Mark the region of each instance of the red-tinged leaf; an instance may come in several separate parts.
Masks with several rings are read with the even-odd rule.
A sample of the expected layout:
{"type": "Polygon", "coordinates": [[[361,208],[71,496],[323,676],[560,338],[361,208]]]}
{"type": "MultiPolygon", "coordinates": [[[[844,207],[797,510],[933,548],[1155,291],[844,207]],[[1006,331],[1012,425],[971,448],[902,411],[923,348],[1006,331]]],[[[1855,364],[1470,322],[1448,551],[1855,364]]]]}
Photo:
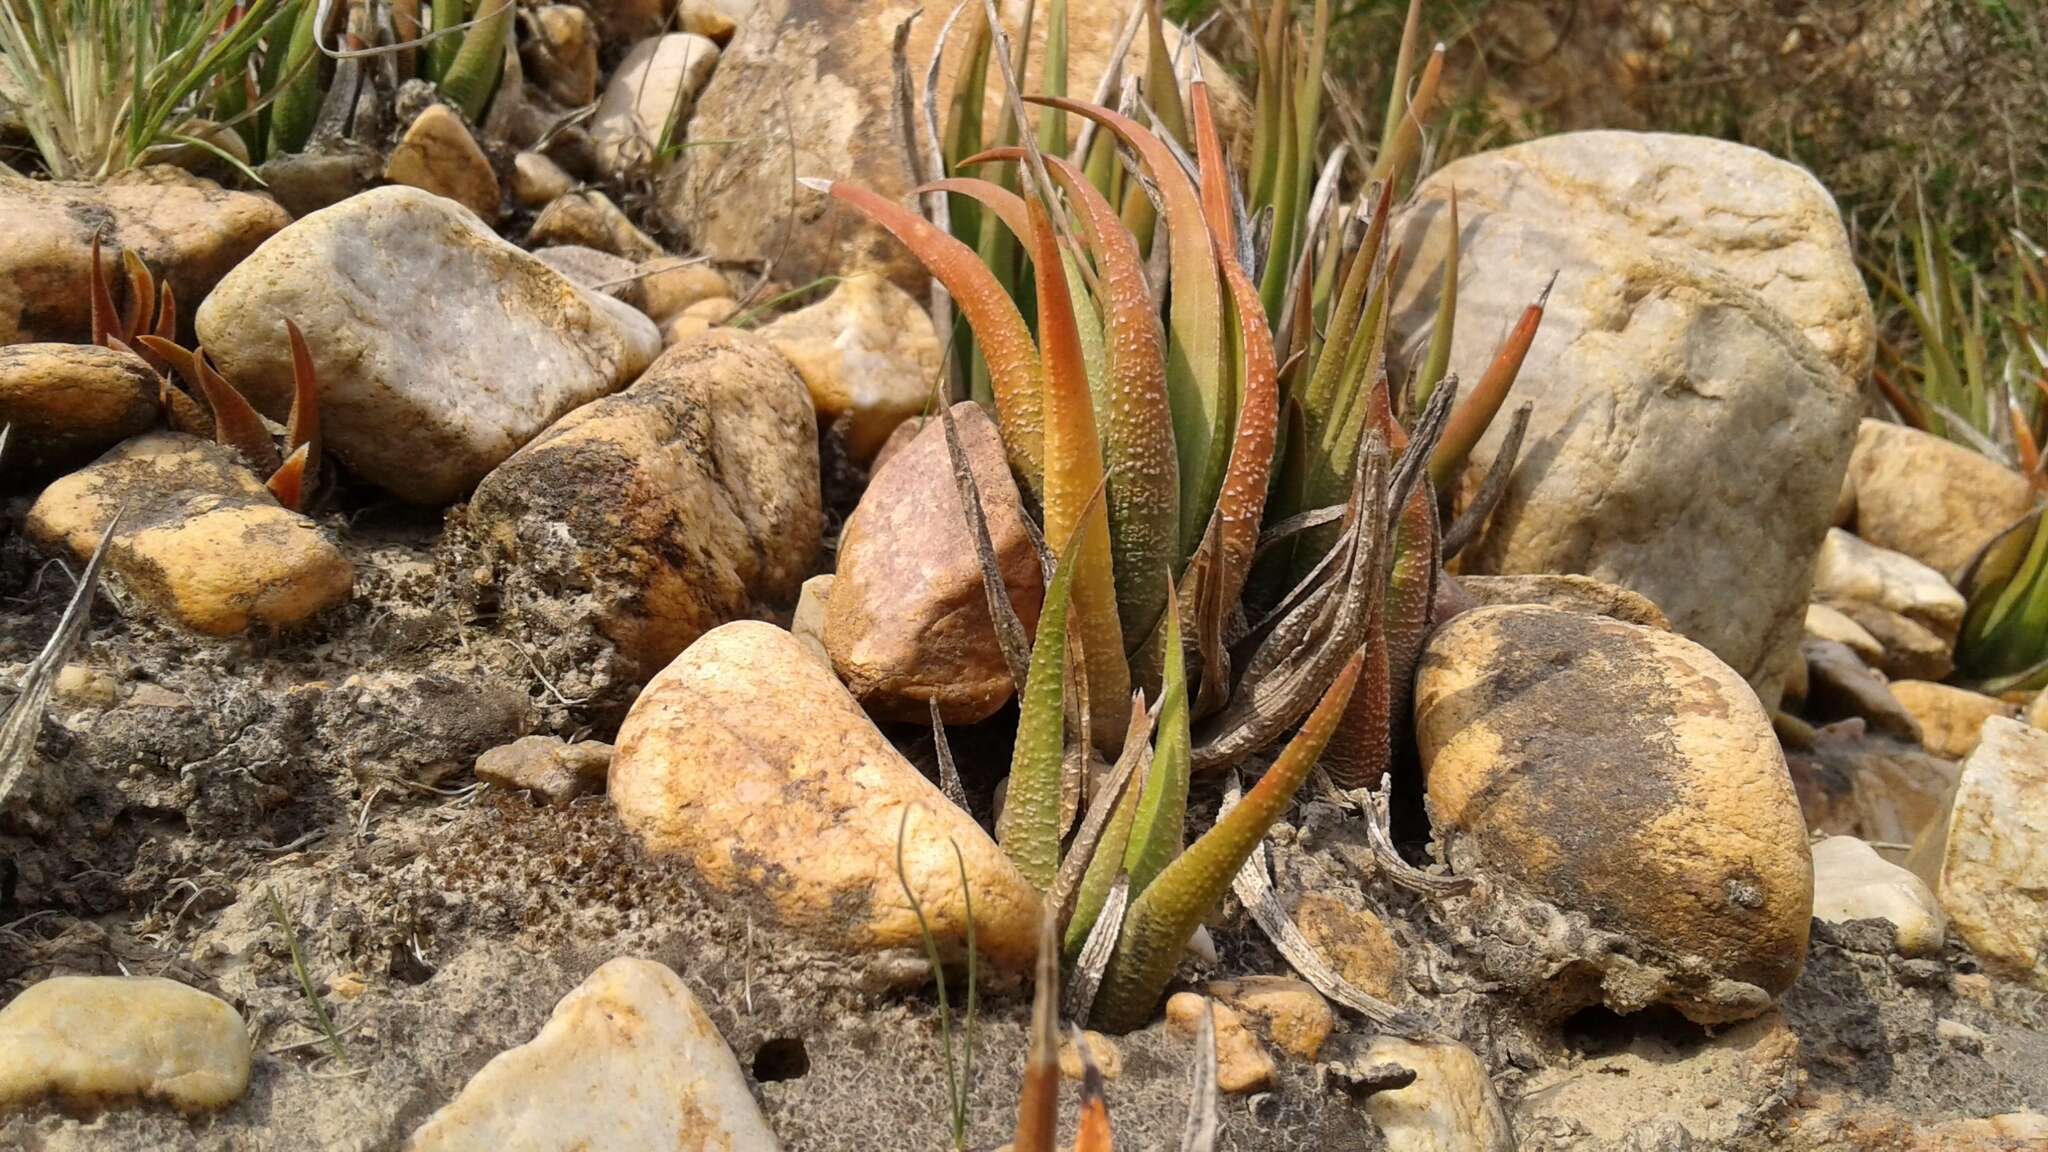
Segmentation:
{"type": "MultiPolygon", "coordinates": [[[[952,177],[928,182],[912,190],[913,194],[922,195],[929,192],[947,192],[971,198],[996,215],[1021,244],[1029,244],[1030,226],[1023,198],[1016,193],[993,182],[976,178],[952,177]]],[[[962,167],[969,166],[990,154],[984,153],[961,162],[962,167]]]]}
{"type": "Polygon", "coordinates": [[[213,412],[216,442],[233,449],[256,475],[268,477],[280,467],[281,461],[270,433],[260,416],[241,394],[213,369],[202,348],[192,356],[204,397],[213,412]]]}
{"type": "Polygon", "coordinates": [[[144,263],[132,250],[124,249],[121,254],[126,283],[126,311],[121,324],[121,330],[130,341],[142,333],[152,317],[152,310],[155,300],[155,280],[144,263]]]}
{"type": "Polygon", "coordinates": [[[1151,132],[1123,114],[1093,104],[1055,97],[1030,97],[1032,102],[1092,119],[1135,150],[1160,191],[1169,237],[1171,285],[1168,380],[1180,469],[1181,501],[1180,549],[1183,557],[1192,550],[1209,514],[1222,474],[1210,475],[1211,446],[1228,403],[1223,360],[1223,295],[1212,244],[1195,187],[1166,145],[1151,132]]]}
{"type": "Polygon", "coordinates": [[[1044,476],[1043,372],[1028,328],[1006,291],[973,250],[930,224],[921,216],[869,190],[841,182],[817,182],[812,184],[870,217],[898,238],[946,287],[969,322],[989,372],[1004,444],[1012,465],[1035,497],[1042,493],[1044,476]]]}
{"type": "Polygon", "coordinates": [[[2016,401],[2009,400],[2007,407],[2020,473],[2031,478],[2039,471],[2040,455],[2029,421],[2024,411],[2016,401]]]}
{"type": "MultiPolygon", "coordinates": [[[[1066,191],[1080,224],[1080,232],[1101,271],[1100,285],[1107,327],[1108,409],[1102,430],[1103,458],[1110,470],[1106,494],[1112,534],[1113,566],[1119,613],[1130,650],[1138,650],[1157,629],[1164,606],[1165,583],[1178,558],[1179,480],[1166,378],[1164,336],[1139,247],[1108,200],[1069,161],[1049,155],[1044,158],[1054,181],[1066,191]]],[[[984,152],[982,159],[1022,160],[1021,147],[984,152]]]]}
{"type": "Polygon", "coordinates": [[[1471,393],[1460,399],[1430,460],[1429,478],[1438,491],[1447,491],[1458,476],[1473,447],[1478,443],[1504,402],[1536,337],[1555,276],[1533,303],[1524,312],[1471,393]]]}
{"type": "Polygon", "coordinates": [[[117,334],[117,316],[112,297],[111,284],[103,264],[99,238],[97,232],[93,237],[91,251],[91,268],[89,290],[90,307],[91,343],[100,346],[107,346],[109,338],[117,334]]]}
{"type": "Polygon", "coordinates": [[[1206,83],[1196,79],[1190,86],[1190,100],[1200,184],[1200,199],[1210,232],[1218,247],[1225,252],[1234,253],[1236,249],[1234,209],[1230,192],[1231,173],[1224,160],[1221,142],[1215,125],[1206,83]]]}
{"type": "Polygon", "coordinates": [[[1432,53],[1425,67],[1413,100],[1405,109],[1391,142],[1377,160],[1373,177],[1397,184],[1402,174],[1419,149],[1422,126],[1432,112],[1445,61],[1445,48],[1440,43],[1432,53]]]}
{"type": "Polygon", "coordinates": [[[303,443],[289,455],[275,473],[268,478],[265,485],[283,506],[294,511],[303,511],[310,446],[303,443]]]}
{"type": "Polygon", "coordinates": [[[176,340],[179,313],[174,288],[168,280],[162,284],[159,297],[158,308],[153,334],[159,338],[167,340],[176,340]]]}
{"type": "Polygon", "coordinates": [[[319,385],[310,352],[301,332],[293,321],[287,318],[284,322],[290,346],[294,379],[294,395],[287,422],[285,447],[287,452],[296,452],[302,448],[307,449],[304,470],[309,483],[317,476],[320,457],[319,385]]]}
{"type": "Polygon", "coordinates": [[[1388,641],[1384,630],[1384,605],[1371,622],[1359,681],[1346,708],[1345,714],[1322,760],[1333,782],[1346,791],[1377,786],[1391,765],[1393,697],[1390,688],[1388,641]]]}
{"type": "Polygon", "coordinates": [[[1054,1152],[1057,1131],[1060,1076],[1058,1064],[1059,953],[1052,915],[1048,909],[1041,927],[1029,1045],[1019,1101],[1017,1131],[1011,1146],[1013,1152],[1054,1152]]]}
{"type": "Polygon", "coordinates": [[[1114,1152],[1113,1133],[1107,1108],[1103,1071],[1094,1061],[1088,1043],[1076,1032],[1073,1042],[1082,1062],[1083,1072],[1080,1093],[1080,1107],[1078,1125],[1073,1152],[1114,1152]]]}
{"type": "MultiPolygon", "coordinates": [[[[1090,711],[1097,716],[1117,716],[1131,691],[1112,568],[1111,540],[1105,503],[1094,499],[1104,480],[1101,448],[1096,431],[1086,369],[1058,241],[1042,201],[1027,200],[1038,307],[1044,385],[1045,531],[1049,539],[1078,539],[1074,592],[1074,619],[1086,666],[1090,711]]],[[[1108,754],[1117,752],[1123,731],[1106,724],[1093,735],[1108,754]]]]}

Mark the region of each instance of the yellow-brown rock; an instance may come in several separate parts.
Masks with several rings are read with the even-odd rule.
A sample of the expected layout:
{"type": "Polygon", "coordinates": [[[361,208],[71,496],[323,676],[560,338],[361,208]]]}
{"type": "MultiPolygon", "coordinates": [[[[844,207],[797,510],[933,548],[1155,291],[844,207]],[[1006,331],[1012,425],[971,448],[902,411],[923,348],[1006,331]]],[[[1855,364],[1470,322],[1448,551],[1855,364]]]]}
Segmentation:
{"type": "Polygon", "coordinates": [[[528,236],[528,245],[535,246],[582,245],[638,262],[655,259],[665,254],[659,244],[634,224],[604,192],[586,190],[561,196],[548,204],[535,219],[528,236]]]}
{"type": "Polygon", "coordinates": [[[1622,1012],[1664,1000],[1702,1023],[1755,1015],[1795,980],[1805,957],[1813,891],[1806,828],[1769,717],[1741,677],[1698,644],[1673,634],[1545,607],[1498,607],[1466,613],[1441,628],[1427,645],[1417,683],[1416,720],[1431,818],[1457,872],[1484,870],[1567,914],[1583,914],[1594,928],[1633,939],[1662,975],[1632,974],[1624,993],[1607,981],[1594,994],[1622,1012]]]}
{"type": "Polygon", "coordinates": [[[842,686],[788,632],[764,623],[742,620],[707,633],[649,683],[622,725],[608,785],[621,820],[653,853],[689,859],[703,879],[745,906],[755,917],[852,955],[923,947],[918,922],[903,897],[895,858],[902,835],[903,871],[936,941],[954,953],[964,944],[968,922],[956,844],[971,894],[976,942],[986,959],[1007,970],[1028,971],[1036,952],[1041,907],[1035,890],[978,824],[897,753],[842,686]]]}
{"type": "Polygon", "coordinates": [[[1962,445],[1902,425],[1866,418],[1861,422],[1846,481],[1854,493],[1854,527],[1857,535],[1870,544],[1909,556],[1947,576],[1954,576],[1978,549],[2034,506],[2034,495],[2026,480],[2014,471],[1962,445]]]}
{"type": "Polygon", "coordinates": [[[1335,1013],[1314,987],[1299,979],[1274,976],[1250,976],[1233,980],[1210,982],[1203,991],[1250,1020],[1256,1030],[1280,1050],[1302,1061],[1314,1061],[1335,1025],[1335,1013]]]}
{"type": "Polygon", "coordinates": [[[1344,981],[1380,999],[1391,1002],[1400,998],[1404,986],[1399,946],[1381,918],[1369,909],[1352,907],[1331,894],[1312,892],[1303,895],[1292,913],[1303,934],[1344,981]]]}
{"type": "MultiPolygon", "coordinates": [[[[934,421],[875,475],[841,535],[835,580],[825,616],[825,645],[840,676],[868,710],[879,718],[923,723],[929,721],[929,702],[936,701],[947,724],[969,724],[988,718],[1015,690],[996,638],[977,557],[954,479],[942,422],[934,421]]],[[[1035,625],[1044,592],[1038,558],[1023,521],[1024,512],[994,424],[979,406],[965,401],[954,406],[958,432],[976,482],[996,557],[1012,602],[1028,633],[1035,625]]]]}
{"type": "Polygon", "coordinates": [[[515,156],[509,183],[513,198],[522,208],[541,208],[574,190],[576,179],[547,155],[536,151],[522,151],[515,156]]]}
{"type": "Polygon", "coordinates": [[[64,977],[44,979],[17,995],[0,1014],[0,1111],[54,1096],[74,1105],[91,1105],[136,1098],[160,1102],[190,1112],[222,1107],[241,1097],[248,1084],[251,1053],[246,1027],[234,1008],[216,996],[167,979],[155,977],[64,977]]]}
{"type": "Polygon", "coordinates": [[[567,4],[545,4],[531,10],[533,34],[521,46],[521,64],[556,103],[567,109],[579,108],[596,100],[599,72],[597,32],[587,10],[567,4]]]}
{"type": "Polygon", "coordinates": [[[1272,1059],[1237,1011],[1229,1006],[1192,992],[1179,992],[1168,999],[1165,1016],[1170,1031],[1189,1038],[1196,1037],[1205,1008],[1214,1007],[1214,1035],[1217,1059],[1217,1087],[1226,1094],[1244,1094],[1263,1090],[1271,1086],[1277,1071],[1272,1059]]]}
{"type": "Polygon", "coordinates": [[[210,635],[231,635],[255,625],[286,626],[348,599],[353,583],[353,567],[333,541],[310,519],[280,506],[260,482],[225,448],[194,437],[162,431],[131,439],[90,465],[49,485],[30,509],[25,530],[40,546],[86,560],[117,511],[127,508],[109,547],[107,570],[112,579],[145,604],[193,630],[210,635]]]}
{"type": "Polygon", "coordinates": [[[77,344],[24,344],[0,347],[0,426],[12,426],[0,466],[8,471],[41,473],[82,463],[124,439],[148,430],[158,419],[159,379],[137,356],[119,350],[77,344]]]}
{"type": "Polygon", "coordinates": [[[1922,744],[1932,753],[1952,759],[1963,759],[1975,748],[1985,720],[1993,716],[2012,718],[2018,714],[2017,706],[1983,694],[1946,684],[1915,680],[1896,680],[1890,686],[1893,695],[1920,726],[1922,744]]]}
{"type": "Polygon", "coordinates": [[[1981,740],[1964,763],[1947,811],[1920,833],[1907,865],[1933,888],[1952,929],[1966,942],[1988,970],[2048,989],[2048,840],[2048,733],[2011,719],[1993,716],[1984,723],[1981,740]]]}
{"type": "Polygon", "coordinates": [[[928,407],[941,363],[941,351],[929,314],[917,300],[880,275],[866,274],[849,277],[820,302],[779,317],[760,329],[761,334],[791,359],[809,387],[822,423],[842,422],[855,460],[870,460],[900,423],[928,407]]]}
{"type": "Polygon", "coordinates": [[[732,297],[733,290],[726,277],[715,268],[700,260],[677,257],[661,257],[641,264],[638,268],[642,310],[659,324],[706,300],[732,297]]]}
{"type": "Polygon", "coordinates": [[[496,221],[500,213],[500,185],[491,164],[457,112],[444,104],[433,104],[415,118],[386,161],[384,176],[387,181],[415,187],[458,202],[489,224],[496,221]]]}
{"type": "Polygon", "coordinates": [[[1516,1145],[1512,1129],[1483,1064],[1469,1048],[1454,1042],[1418,1042],[1385,1035],[1376,1037],[1357,1063],[1368,1065],[1394,1064],[1415,1072],[1415,1081],[1404,1088],[1376,1092],[1367,1098],[1364,1108],[1383,1133],[1390,1152],[1512,1152],[1516,1145]]]}

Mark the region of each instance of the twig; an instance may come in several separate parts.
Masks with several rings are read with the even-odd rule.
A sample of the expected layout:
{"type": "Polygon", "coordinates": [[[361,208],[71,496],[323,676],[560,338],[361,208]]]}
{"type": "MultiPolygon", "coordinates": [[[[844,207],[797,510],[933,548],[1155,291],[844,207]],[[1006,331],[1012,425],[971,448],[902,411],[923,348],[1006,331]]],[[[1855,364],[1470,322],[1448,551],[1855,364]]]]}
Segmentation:
{"type": "Polygon", "coordinates": [[[330,1046],[331,1051],[336,1060],[345,1062],[346,1058],[342,1041],[324,1004],[316,993],[310,976],[304,963],[295,929],[274,889],[266,889],[266,897],[273,916],[282,931],[288,950],[292,969],[298,980],[301,990],[330,1046]]]}

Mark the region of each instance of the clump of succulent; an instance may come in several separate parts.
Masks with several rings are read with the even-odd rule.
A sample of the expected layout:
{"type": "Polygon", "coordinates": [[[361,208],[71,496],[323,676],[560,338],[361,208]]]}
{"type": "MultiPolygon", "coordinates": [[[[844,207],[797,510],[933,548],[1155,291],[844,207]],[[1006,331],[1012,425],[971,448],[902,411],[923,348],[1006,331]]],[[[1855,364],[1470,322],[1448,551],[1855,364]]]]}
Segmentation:
{"type": "MultiPolygon", "coordinates": [[[[2048,494],[2048,476],[2039,447],[2048,431],[2048,254],[2023,231],[2011,232],[2005,276],[1986,275],[1956,258],[1945,230],[1929,216],[1919,203],[1910,235],[1911,256],[1895,258],[1891,272],[1871,269],[1895,308],[1904,316],[1916,349],[1883,338],[1875,381],[1902,422],[1973,449],[2020,472],[2039,493],[2048,494]]],[[[1963,677],[1995,691],[2048,687],[2048,522],[2035,512],[2010,527],[1957,577],[1969,603],[1956,648],[1957,668],[1963,677]]]]}
{"type": "Polygon", "coordinates": [[[151,366],[159,376],[159,401],[166,424],[176,431],[211,439],[233,450],[287,509],[302,510],[317,481],[319,441],[318,384],[309,350],[297,326],[288,319],[282,322],[291,345],[295,390],[281,449],[269,427],[239,391],[225,381],[200,348],[188,351],[175,342],[178,315],[175,294],[168,281],[160,287],[144,262],[127,249],[122,252],[127,304],[125,314],[115,308],[113,286],[94,238],[90,290],[91,343],[130,352],[151,366]],[[171,379],[172,372],[192,391],[181,390],[171,379]]]}
{"type": "MultiPolygon", "coordinates": [[[[1345,155],[1314,162],[1325,2],[1304,36],[1283,4],[1268,11],[1261,40],[1249,202],[1224,153],[1205,82],[1173,73],[1156,4],[1144,15],[1155,66],[1143,82],[1106,76],[1098,92],[1122,91],[1121,110],[1064,96],[1064,5],[1051,4],[1045,94],[1020,95],[1022,64],[988,5],[976,13],[946,129],[928,80],[923,149],[910,129],[909,84],[899,85],[908,146],[926,175],[923,213],[848,183],[809,182],[885,226],[925,264],[967,323],[955,338],[956,386],[987,398],[1020,485],[1043,510],[1043,537],[1059,547],[1035,639],[1027,640],[1006,600],[957,443],[954,462],[1021,712],[999,842],[1052,903],[1086,1018],[1122,1030],[1148,1020],[1183,948],[1326,750],[1339,785],[1366,788],[1387,775],[1447,540],[1437,529],[1451,483],[1506,396],[1542,314],[1535,302],[1477,388],[1461,400],[1448,364],[1458,270],[1453,256],[1427,360],[1408,372],[1390,362],[1387,328],[1399,257],[1386,242],[1396,189],[1411,177],[1444,61],[1439,49],[1415,77],[1419,0],[1415,0],[1383,143],[1355,208],[1338,207],[1345,155]],[[1183,851],[1189,778],[1244,764],[1298,727],[1298,734],[1241,805],[1183,851]],[[1008,95],[998,141],[981,147],[981,92],[988,63],[1001,67],[1008,95]],[[1121,757],[1105,783],[1082,805],[1089,749],[1121,757]]],[[[1479,499],[1449,531],[1450,552],[1474,533],[1513,464],[1515,429],[1479,499]]]]}
{"type": "Polygon", "coordinates": [[[338,134],[352,117],[365,76],[364,58],[387,60],[387,88],[414,74],[434,82],[446,100],[479,119],[498,84],[514,13],[513,0],[435,0],[426,20],[415,0],[0,0],[0,98],[20,112],[46,169],[57,179],[106,179],[175,147],[199,148],[245,170],[268,157],[301,150],[323,130],[338,134]]]}

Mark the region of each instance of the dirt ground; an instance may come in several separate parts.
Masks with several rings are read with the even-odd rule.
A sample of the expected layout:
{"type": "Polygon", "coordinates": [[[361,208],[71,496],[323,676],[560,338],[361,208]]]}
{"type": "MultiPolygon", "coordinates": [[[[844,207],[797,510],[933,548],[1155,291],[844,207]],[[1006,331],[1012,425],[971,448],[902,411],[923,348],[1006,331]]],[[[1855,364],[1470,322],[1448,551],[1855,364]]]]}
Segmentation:
{"type": "MultiPolygon", "coordinates": [[[[0,1147],[30,1149],[394,1149],[494,1054],[531,1038],[558,999],[606,959],[630,953],[667,963],[697,992],[756,1085],[768,1120],[792,1151],[946,1146],[945,1072],[935,1003],[918,957],[880,956],[860,965],[809,950],[751,912],[700,892],[685,869],[644,856],[599,795],[559,808],[475,784],[468,771],[475,754],[531,731],[607,739],[619,719],[581,705],[593,690],[565,660],[586,637],[506,637],[449,576],[433,517],[372,505],[337,527],[359,572],[355,600],[311,633],[214,643],[122,617],[103,602],[45,726],[32,805],[0,819],[0,1003],[52,974],[162,973],[223,996],[247,1018],[259,1052],[249,1093],[218,1115],[190,1119],[144,1106],[73,1117],[53,1107],[0,1119],[0,1147]],[[342,1054],[330,1051],[299,988],[273,893],[342,1035],[342,1054]]],[[[1354,816],[1311,802],[1275,834],[1276,885],[1284,898],[1341,891],[1381,912],[1402,944],[1407,1006],[1475,1049],[1492,1069],[1524,1148],[1602,1150],[1911,1148],[1927,1125],[2048,1105],[2048,1045],[2039,993],[1981,978],[1967,953],[1910,961],[1895,955],[1882,925],[1816,926],[1811,959],[1777,1014],[1712,1032],[1654,1013],[1626,1020],[1595,1009],[1553,1020],[1485,976],[1470,918],[1354,870],[1341,846],[1364,844],[1354,816]]],[[[1338,1074],[1371,1037],[1363,1021],[1345,1019],[1315,1065],[1284,1060],[1272,1092],[1226,1099],[1223,1148],[1366,1150],[1384,1145],[1338,1074]]],[[[1124,1068],[1108,1095],[1123,1147],[1176,1147],[1192,1045],[1158,1026],[1119,1040],[1124,1068]]],[[[0,521],[0,678],[18,673],[53,627],[72,582],[13,535],[24,507],[17,498],[0,521]]],[[[1027,989],[989,987],[974,1053],[972,1146],[1001,1144],[1014,1111],[1027,989]]],[[[1232,902],[1211,926],[1220,958],[1203,976],[1287,972],[1249,918],[1232,902]]],[[[970,785],[993,786],[1001,740],[970,730],[956,739],[970,785]]],[[[912,760],[928,759],[929,736],[902,741],[912,760]]],[[[1197,795],[1198,821],[1214,812],[1215,796],[1197,795]]]]}

